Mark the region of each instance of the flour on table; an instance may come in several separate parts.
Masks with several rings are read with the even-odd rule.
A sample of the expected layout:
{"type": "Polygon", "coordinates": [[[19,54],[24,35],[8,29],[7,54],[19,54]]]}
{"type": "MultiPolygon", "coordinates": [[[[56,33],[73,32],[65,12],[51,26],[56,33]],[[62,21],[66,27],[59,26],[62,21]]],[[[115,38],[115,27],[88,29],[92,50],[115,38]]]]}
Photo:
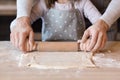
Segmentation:
{"type": "Polygon", "coordinates": [[[34,67],[34,68],[43,69],[64,69],[75,68],[79,69],[80,68],[95,67],[96,67],[92,61],[92,60],[91,56],[92,57],[91,53],[81,52],[73,52],[75,53],[71,52],[39,52],[41,53],[37,52],[39,53],[34,53],[22,54],[20,59],[19,66],[34,67]]]}

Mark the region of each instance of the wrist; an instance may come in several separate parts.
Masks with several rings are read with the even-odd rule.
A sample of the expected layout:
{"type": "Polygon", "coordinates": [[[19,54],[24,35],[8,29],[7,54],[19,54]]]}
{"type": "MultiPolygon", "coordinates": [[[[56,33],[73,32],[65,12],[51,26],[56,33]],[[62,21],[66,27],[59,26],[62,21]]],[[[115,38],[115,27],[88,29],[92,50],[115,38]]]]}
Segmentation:
{"type": "Polygon", "coordinates": [[[98,25],[102,25],[100,26],[102,27],[107,31],[109,28],[109,26],[104,20],[100,19],[97,21],[98,25]]]}
{"type": "MultiPolygon", "coordinates": [[[[22,16],[24,17],[20,17],[13,20],[10,25],[10,30],[11,32],[14,28],[19,27],[19,25],[29,25],[30,26],[31,25],[30,20],[30,18],[26,16],[22,16]]],[[[22,26],[22,27],[23,27],[24,26],[22,26]]]]}
{"type": "Polygon", "coordinates": [[[26,16],[21,16],[23,17],[16,18],[16,21],[20,23],[20,22],[24,22],[30,24],[30,17],[26,16]]]}
{"type": "Polygon", "coordinates": [[[17,18],[16,21],[16,25],[20,25],[20,27],[26,27],[31,26],[30,18],[27,16],[22,16],[24,17],[17,18]]]}

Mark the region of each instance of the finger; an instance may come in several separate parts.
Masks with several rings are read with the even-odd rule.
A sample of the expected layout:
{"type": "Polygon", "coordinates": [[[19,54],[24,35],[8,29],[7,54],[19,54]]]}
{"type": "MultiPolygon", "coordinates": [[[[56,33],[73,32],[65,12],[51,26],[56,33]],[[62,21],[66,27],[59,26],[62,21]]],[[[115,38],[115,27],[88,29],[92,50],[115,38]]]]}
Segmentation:
{"type": "Polygon", "coordinates": [[[15,40],[14,41],[16,47],[18,48],[19,44],[19,40],[20,36],[19,38],[18,33],[16,33],[14,37],[15,40]]]}
{"type": "Polygon", "coordinates": [[[26,43],[25,44],[27,37],[27,36],[23,34],[19,34],[20,37],[19,42],[19,49],[23,51],[26,51],[25,45],[26,43]]]}
{"type": "Polygon", "coordinates": [[[85,53],[86,51],[90,51],[86,48],[88,47],[90,43],[90,39],[88,39],[84,44],[84,49],[85,53]]]}
{"type": "Polygon", "coordinates": [[[15,47],[15,42],[14,44],[15,41],[13,32],[12,34],[11,32],[10,37],[11,42],[15,47]]]}
{"type": "Polygon", "coordinates": [[[34,34],[32,30],[29,35],[29,43],[30,51],[34,50],[33,49],[34,43],[34,34]]]}
{"type": "Polygon", "coordinates": [[[83,49],[86,53],[86,45],[88,45],[84,43],[83,45],[83,49]]]}
{"type": "Polygon", "coordinates": [[[13,45],[13,40],[12,33],[10,33],[10,41],[13,45]]]}
{"type": "Polygon", "coordinates": [[[106,33],[103,37],[103,39],[100,49],[103,49],[106,43],[107,39],[106,33]]]}
{"type": "Polygon", "coordinates": [[[26,41],[27,46],[26,44],[26,51],[29,52],[30,50],[30,46],[28,38],[26,41]]]}
{"type": "Polygon", "coordinates": [[[80,50],[83,51],[83,43],[80,43],[80,50]]]}
{"type": "Polygon", "coordinates": [[[88,46],[89,48],[90,42],[91,39],[88,39],[87,42],[86,47],[86,51],[89,51],[88,46]]]}
{"type": "Polygon", "coordinates": [[[77,43],[81,43],[81,40],[77,40],[77,43]]]}
{"type": "Polygon", "coordinates": [[[103,33],[99,33],[96,45],[95,46],[92,51],[96,51],[100,49],[103,39],[103,33]]]}
{"type": "Polygon", "coordinates": [[[29,48],[28,44],[29,46],[28,41],[28,39],[26,39],[24,45],[24,50],[22,50],[24,53],[25,55],[28,51],[28,46],[29,48]]]}
{"type": "Polygon", "coordinates": [[[95,34],[91,36],[90,45],[88,46],[88,50],[91,51],[94,47],[97,41],[98,35],[98,33],[93,33],[95,34]]]}
{"type": "Polygon", "coordinates": [[[86,30],[83,35],[82,39],[81,40],[82,43],[86,42],[86,41],[90,35],[88,30],[86,30]]]}
{"type": "Polygon", "coordinates": [[[21,50],[24,52],[25,55],[29,50],[29,44],[28,39],[25,39],[24,50],[25,51],[21,50]]]}

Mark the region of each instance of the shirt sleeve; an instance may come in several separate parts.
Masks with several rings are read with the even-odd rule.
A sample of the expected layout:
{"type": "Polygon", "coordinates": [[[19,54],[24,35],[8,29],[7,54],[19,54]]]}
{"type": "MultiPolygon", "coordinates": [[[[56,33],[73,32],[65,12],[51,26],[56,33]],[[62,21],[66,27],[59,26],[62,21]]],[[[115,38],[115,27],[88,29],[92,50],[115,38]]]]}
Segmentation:
{"type": "Polygon", "coordinates": [[[83,6],[83,10],[85,17],[89,19],[92,24],[96,22],[101,16],[101,14],[98,10],[93,4],[90,0],[82,0],[85,1],[83,6]]]}
{"type": "Polygon", "coordinates": [[[120,16],[120,6],[119,8],[120,4],[120,0],[112,0],[109,5],[105,12],[101,17],[101,19],[103,19],[110,27],[120,16]]]}
{"type": "MultiPolygon", "coordinates": [[[[29,2],[29,0],[21,0],[17,0],[20,1],[20,4],[17,5],[20,7],[17,7],[17,18],[12,21],[10,25],[10,30],[12,30],[15,26],[16,28],[16,19],[24,16],[29,16],[30,18],[31,24],[39,18],[43,16],[42,15],[46,12],[44,11],[48,11],[47,10],[44,0],[40,0],[36,3],[32,3],[31,2],[32,6],[30,4],[28,5],[27,1],[29,2]],[[19,5],[22,4],[22,1],[26,3],[24,3],[24,8],[23,5],[19,5]],[[34,4],[34,5],[33,6],[33,4],[34,4]],[[20,8],[22,9],[19,9],[20,8]]],[[[17,1],[17,3],[18,3],[18,2],[17,1]]]]}
{"type": "Polygon", "coordinates": [[[25,16],[31,17],[30,18],[31,23],[32,23],[42,16],[43,15],[46,10],[47,12],[47,8],[44,0],[17,0],[17,18],[25,16]]]}
{"type": "Polygon", "coordinates": [[[17,18],[24,16],[30,16],[31,10],[35,1],[36,0],[17,0],[17,18]]]}

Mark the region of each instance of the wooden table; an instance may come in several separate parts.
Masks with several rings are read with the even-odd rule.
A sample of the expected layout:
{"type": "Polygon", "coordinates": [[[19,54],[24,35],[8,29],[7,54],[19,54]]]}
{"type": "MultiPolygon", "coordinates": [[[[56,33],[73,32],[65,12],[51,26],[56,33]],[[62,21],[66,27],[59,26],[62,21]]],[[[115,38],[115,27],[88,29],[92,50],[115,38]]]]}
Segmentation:
{"type": "MultiPolygon", "coordinates": [[[[71,69],[55,70],[53,69],[45,70],[33,68],[19,67],[18,68],[19,57],[22,53],[22,52],[13,47],[10,43],[11,42],[5,41],[1,41],[0,44],[0,80],[64,80],[62,79],[69,80],[120,80],[120,68],[114,68],[116,67],[109,68],[111,67],[107,68],[103,68],[103,67],[99,68],[95,68],[79,69],[71,69]]],[[[119,60],[120,56],[120,42],[108,42],[107,45],[107,49],[109,49],[113,52],[111,53],[109,53],[109,52],[105,54],[107,59],[109,57],[116,59],[117,60],[119,60]]],[[[35,52],[33,53],[37,53],[39,52],[35,52]]]]}

